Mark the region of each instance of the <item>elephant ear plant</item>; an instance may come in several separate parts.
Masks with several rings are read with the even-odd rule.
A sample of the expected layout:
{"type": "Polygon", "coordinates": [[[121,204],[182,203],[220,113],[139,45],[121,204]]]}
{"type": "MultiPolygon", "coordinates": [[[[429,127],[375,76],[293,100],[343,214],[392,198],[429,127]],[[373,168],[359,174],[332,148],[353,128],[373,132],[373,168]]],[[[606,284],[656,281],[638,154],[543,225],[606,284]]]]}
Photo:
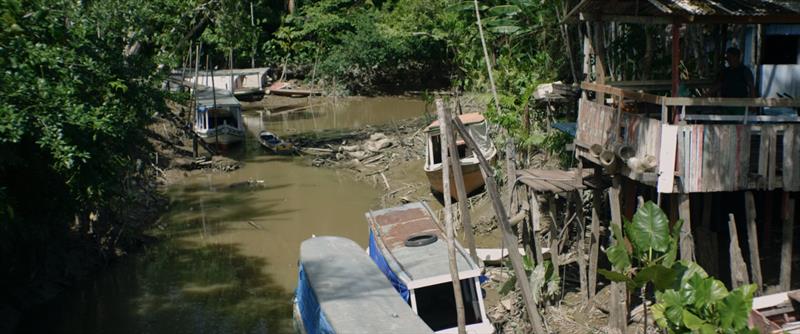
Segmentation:
{"type": "Polygon", "coordinates": [[[648,284],[652,285],[657,303],[652,308],[652,313],[658,326],[670,333],[758,333],[748,328],[748,319],[755,290],[755,285],[743,286],[729,292],[722,282],[711,277],[696,263],[684,260],[676,261],[680,228],[683,222],[679,220],[670,229],[668,218],[656,204],[648,201],[637,210],[632,221],[625,220],[624,225],[625,236],[618,226],[612,225],[614,243],[606,251],[613,270],[598,270],[602,275],[612,281],[625,283],[628,290],[632,292],[638,289],[646,306],[648,284]]]}

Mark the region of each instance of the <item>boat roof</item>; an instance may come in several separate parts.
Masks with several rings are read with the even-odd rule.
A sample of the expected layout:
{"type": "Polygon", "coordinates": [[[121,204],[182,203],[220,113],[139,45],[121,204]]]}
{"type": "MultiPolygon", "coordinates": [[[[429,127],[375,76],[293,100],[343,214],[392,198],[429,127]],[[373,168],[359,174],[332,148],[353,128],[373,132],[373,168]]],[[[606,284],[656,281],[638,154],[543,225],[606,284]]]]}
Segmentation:
{"type": "MultiPolygon", "coordinates": [[[[242,75],[253,75],[255,74],[260,75],[264,75],[270,68],[245,68],[243,69],[222,69],[213,71],[214,76],[219,76],[242,75]]],[[[204,76],[211,75],[211,71],[198,71],[199,75],[204,76]]],[[[194,73],[191,69],[189,73],[194,73]]]]}
{"type": "Polygon", "coordinates": [[[217,88],[213,90],[209,87],[202,85],[198,85],[196,90],[198,104],[199,106],[214,107],[214,100],[216,97],[216,107],[240,107],[240,103],[229,90],[217,88]]]}
{"type": "MultiPolygon", "coordinates": [[[[423,202],[415,202],[396,207],[367,212],[366,216],[370,226],[379,245],[384,252],[388,252],[385,257],[390,266],[406,284],[410,289],[451,281],[449,266],[449,260],[445,235],[428,205],[423,202]],[[429,245],[409,247],[404,244],[407,239],[422,234],[434,234],[438,239],[429,245]]],[[[480,276],[480,268],[469,256],[456,240],[456,260],[460,279],[480,276]]]]}
{"type": "Polygon", "coordinates": [[[308,239],[301,243],[300,261],[326,320],[337,333],[434,333],[414,312],[396,291],[386,277],[377,267],[361,247],[351,240],[341,237],[327,236],[308,239]]]}
{"type": "MultiPolygon", "coordinates": [[[[479,113],[468,113],[466,114],[458,115],[458,119],[459,118],[463,124],[467,125],[471,124],[480,123],[484,121],[485,119],[483,115],[479,113]]],[[[424,131],[429,132],[436,130],[438,130],[439,126],[439,120],[434,120],[431,124],[426,127],[424,131]]]]}

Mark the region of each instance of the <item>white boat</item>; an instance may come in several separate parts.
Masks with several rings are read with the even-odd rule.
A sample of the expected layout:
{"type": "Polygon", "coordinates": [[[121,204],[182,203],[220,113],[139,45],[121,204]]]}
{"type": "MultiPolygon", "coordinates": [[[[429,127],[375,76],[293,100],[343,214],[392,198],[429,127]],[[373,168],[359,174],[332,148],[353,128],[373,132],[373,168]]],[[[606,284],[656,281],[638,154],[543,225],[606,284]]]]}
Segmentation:
{"type": "MultiPolygon", "coordinates": [[[[257,101],[262,99],[265,93],[265,89],[270,79],[268,74],[269,68],[247,68],[245,69],[231,69],[219,70],[211,72],[205,71],[199,71],[196,77],[189,79],[189,81],[196,80],[198,85],[211,86],[213,80],[213,86],[222,89],[233,91],[236,98],[242,101],[257,101]]],[[[187,73],[192,73],[191,70],[187,73]]]]}
{"type": "Polygon", "coordinates": [[[359,246],[349,239],[338,237],[315,237],[302,242],[300,252],[298,284],[293,302],[293,318],[297,332],[313,334],[320,333],[414,333],[424,334],[433,332],[408,306],[393,288],[391,284],[359,246]]]}
{"type": "Polygon", "coordinates": [[[205,142],[211,144],[228,145],[240,142],[244,140],[245,134],[243,121],[241,113],[241,107],[237,99],[232,95],[230,91],[221,89],[211,89],[210,87],[198,86],[197,91],[197,107],[195,111],[195,122],[193,128],[196,134],[205,142]]]}
{"type": "MultiPolygon", "coordinates": [[[[427,135],[426,158],[424,170],[428,178],[432,191],[439,193],[444,193],[442,175],[441,148],[440,130],[438,121],[434,121],[424,130],[427,135]]],[[[466,193],[470,194],[484,185],[484,180],[479,167],[479,161],[475,153],[467,148],[466,144],[456,132],[454,136],[460,161],[466,193]]],[[[467,129],[471,136],[475,141],[484,157],[491,163],[496,157],[496,149],[488,135],[488,127],[485,119],[480,113],[471,113],[458,116],[467,129]]],[[[457,198],[456,188],[453,173],[450,173],[450,197],[457,198]]]]}
{"type": "MultiPolygon", "coordinates": [[[[391,208],[368,212],[366,216],[370,229],[370,236],[368,252],[374,261],[415,313],[432,329],[438,333],[458,333],[453,285],[449,268],[449,259],[444,234],[430,208],[423,201],[391,208]]],[[[485,334],[494,333],[494,328],[486,315],[483,294],[481,287],[481,269],[456,241],[456,259],[463,299],[467,333],[476,334],[485,334]]]]}

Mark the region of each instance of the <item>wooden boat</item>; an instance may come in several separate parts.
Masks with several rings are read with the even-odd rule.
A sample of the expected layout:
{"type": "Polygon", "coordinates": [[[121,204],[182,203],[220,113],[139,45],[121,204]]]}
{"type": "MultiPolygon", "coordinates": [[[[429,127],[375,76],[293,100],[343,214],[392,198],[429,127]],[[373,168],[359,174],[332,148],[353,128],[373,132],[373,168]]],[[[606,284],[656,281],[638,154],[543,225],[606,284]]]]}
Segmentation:
{"type": "Polygon", "coordinates": [[[298,284],[293,302],[293,318],[297,332],[314,334],[319,333],[433,333],[431,329],[413,312],[393,288],[391,284],[359,246],[351,240],[339,237],[315,237],[302,242],[300,249],[298,284]]]}
{"type": "Polygon", "coordinates": [[[268,131],[260,131],[258,139],[262,146],[266,148],[276,154],[291,154],[296,151],[295,147],[290,143],[284,141],[277,136],[273,133],[268,131]]]}
{"type": "MultiPolygon", "coordinates": [[[[389,279],[399,294],[403,297],[414,312],[432,329],[438,333],[457,333],[457,324],[454,293],[449,267],[449,261],[444,234],[428,205],[423,202],[417,202],[391,208],[367,212],[366,217],[370,228],[369,253],[372,259],[389,279]]],[[[493,333],[494,329],[486,315],[481,286],[481,268],[473,261],[462,247],[456,241],[456,259],[460,280],[465,310],[466,329],[468,333],[476,334],[493,333]]]]}
{"type": "Polygon", "coordinates": [[[800,334],[800,290],[779,293],[753,298],[751,313],[749,317],[749,323],[750,327],[757,330],[761,333],[773,334],[785,333],[796,334],[800,334]]]}
{"type": "Polygon", "coordinates": [[[241,108],[239,103],[230,91],[219,89],[212,89],[208,87],[202,86],[197,88],[197,107],[195,111],[195,122],[193,128],[196,134],[205,142],[210,144],[227,145],[240,142],[244,139],[245,135],[243,122],[241,114],[241,108]]]}
{"type": "Polygon", "coordinates": [[[308,97],[308,96],[312,95],[312,91],[308,90],[294,89],[291,84],[284,82],[276,82],[270,86],[268,90],[270,95],[282,96],[294,98],[308,97]]]}
{"type": "MultiPolygon", "coordinates": [[[[439,121],[434,120],[425,130],[427,137],[425,171],[429,181],[432,191],[439,193],[444,193],[442,181],[442,171],[439,121]]],[[[467,149],[465,142],[456,134],[456,143],[461,165],[466,193],[470,194],[485,184],[480,170],[478,159],[475,153],[467,149]]],[[[496,150],[488,135],[488,127],[485,118],[479,113],[462,114],[459,117],[487,160],[491,162],[496,158],[496,150]]],[[[457,194],[453,176],[451,172],[450,191],[451,197],[457,198],[457,194]]]]}

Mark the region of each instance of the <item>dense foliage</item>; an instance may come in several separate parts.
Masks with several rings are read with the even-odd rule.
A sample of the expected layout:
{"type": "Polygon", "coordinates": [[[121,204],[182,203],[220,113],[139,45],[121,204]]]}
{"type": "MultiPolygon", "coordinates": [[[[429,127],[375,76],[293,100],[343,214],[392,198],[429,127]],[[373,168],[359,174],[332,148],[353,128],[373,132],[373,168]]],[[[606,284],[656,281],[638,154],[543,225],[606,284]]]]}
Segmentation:
{"type": "Polygon", "coordinates": [[[612,225],[615,242],[606,252],[613,270],[598,270],[601,274],[613,281],[624,282],[629,290],[642,289],[642,299],[646,298],[645,289],[650,285],[654,289],[657,302],[652,308],[653,315],[657,324],[671,333],[750,333],[748,322],[755,285],[742,286],[729,292],[722,282],[711,277],[696,263],[684,260],[676,261],[679,235],[682,222],[678,221],[670,230],[668,217],[655,203],[647,202],[636,211],[632,221],[625,221],[625,236],[617,225],[612,225]]]}

